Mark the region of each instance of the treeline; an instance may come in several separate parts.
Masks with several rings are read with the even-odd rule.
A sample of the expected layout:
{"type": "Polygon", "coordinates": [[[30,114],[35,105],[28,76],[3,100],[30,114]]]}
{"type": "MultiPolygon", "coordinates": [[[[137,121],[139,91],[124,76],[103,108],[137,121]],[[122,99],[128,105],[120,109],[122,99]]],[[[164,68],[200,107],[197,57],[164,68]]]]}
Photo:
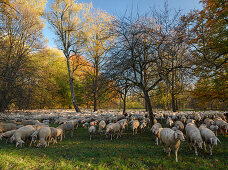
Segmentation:
{"type": "Polygon", "coordinates": [[[126,16],[119,18],[115,18],[104,11],[93,8],[92,4],[76,3],[72,0],[62,0],[54,1],[49,10],[45,11],[46,1],[24,0],[4,1],[0,2],[0,112],[9,109],[32,109],[55,108],[74,108],[78,112],[80,107],[91,108],[95,111],[99,108],[122,108],[125,113],[125,108],[146,108],[152,117],[154,108],[176,111],[186,109],[228,109],[227,42],[227,2],[223,0],[214,1],[210,0],[201,1],[204,8],[200,11],[193,11],[185,16],[178,11],[169,10],[166,3],[162,12],[153,10],[150,15],[140,16],[126,16]],[[59,49],[45,48],[45,41],[42,35],[42,30],[44,26],[44,18],[49,22],[56,37],[56,42],[59,49]]]}

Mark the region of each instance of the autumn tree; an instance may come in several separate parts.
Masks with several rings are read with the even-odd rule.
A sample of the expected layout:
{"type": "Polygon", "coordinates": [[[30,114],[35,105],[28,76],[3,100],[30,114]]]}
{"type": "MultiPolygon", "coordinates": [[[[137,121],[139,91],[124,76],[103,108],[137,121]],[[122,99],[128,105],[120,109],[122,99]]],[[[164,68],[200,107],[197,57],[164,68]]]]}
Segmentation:
{"type": "Polygon", "coordinates": [[[0,72],[0,111],[3,111],[8,108],[10,104],[16,100],[18,92],[22,87],[31,82],[31,77],[33,74],[33,68],[30,67],[30,56],[32,52],[40,48],[42,43],[42,34],[43,22],[40,18],[43,12],[46,1],[42,1],[38,2],[34,0],[16,0],[14,1],[10,1],[10,6],[6,3],[1,3],[0,6],[1,10],[0,11],[1,24],[0,29],[0,72]]]}
{"type": "Polygon", "coordinates": [[[74,107],[76,111],[76,112],[80,112],[80,110],[77,104],[72,76],[72,72],[70,64],[70,57],[73,56],[78,56],[82,47],[84,40],[83,42],[84,37],[82,29],[83,27],[83,22],[82,17],[88,12],[91,7],[91,4],[79,3],[75,3],[74,0],[56,0],[52,5],[50,11],[46,13],[47,19],[56,35],[57,39],[58,46],[63,52],[67,60],[67,64],[69,80],[70,84],[72,99],[74,107]]]}
{"type": "Polygon", "coordinates": [[[91,70],[87,73],[92,80],[92,89],[93,97],[94,111],[97,111],[98,95],[101,95],[100,94],[104,87],[101,83],[106,81],[102,81],[101,72],[107,59],[107,55],[109,50],[112,46],[113,36],[110,36],[110,30],[112,30],[113,26],[113,17],[104,11],[97,9],[93,8],[90,13],[86,16],[85,21],[85,25],[84,29],[86,38],[85,47],[85,54],[88,60],[91,64],[91,70]]]}

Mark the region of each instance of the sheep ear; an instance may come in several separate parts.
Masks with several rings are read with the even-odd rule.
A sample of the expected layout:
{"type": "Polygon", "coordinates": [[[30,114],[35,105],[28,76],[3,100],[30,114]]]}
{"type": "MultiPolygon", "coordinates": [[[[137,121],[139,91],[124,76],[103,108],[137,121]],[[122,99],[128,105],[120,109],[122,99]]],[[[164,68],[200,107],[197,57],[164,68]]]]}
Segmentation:
{"type": "Polygon", "coordinates": [[[213,138],[210,138],[211,145],[213,142],[213,138]]]}

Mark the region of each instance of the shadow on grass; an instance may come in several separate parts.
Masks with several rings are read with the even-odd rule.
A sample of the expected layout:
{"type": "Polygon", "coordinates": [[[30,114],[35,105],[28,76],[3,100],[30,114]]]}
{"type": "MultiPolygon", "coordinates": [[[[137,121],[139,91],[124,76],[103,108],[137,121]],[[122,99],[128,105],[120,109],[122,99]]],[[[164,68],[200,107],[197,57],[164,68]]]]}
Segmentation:
{"type": "Polygon", "coordinates": [[[103,135],[96,134],[92,139],[92,141],[89,140],[88,130],[83,128],[76,129],[72,138],[67,133],[66,138],[54,145],[51,143],[48,148],[39,148],[33,147],[15,148],[15,144],[6,144],[2,141],[0,144],[1,155],[0,153],[0,168],[17,168],[15,169],[22,168],[34,169],[38,168],[45,169],[54,169],[58,168],[71,169],[77,168],[84,169],[155,169],[173,168],[184,169],[186,168],[191,169],[206,169],[210,168],[227,169],[228,145],[227,137],[219,136],[222,143],[217,146],[213,151],[214,155],[210,157],[209,153],[202,150],[199,151],[199,157],[195,156],[194,151],[189,150],[187,142],[182,142],[178,154],[179,163],[175,163],[175,157],[173,151],[170,158],[164,151],[161,145],[157,146],[154,143],[154,139],[148,129],[142,134],[138,134],[133,136],[130,130],[125,131],[120,139],[115,139],[112,141],[103,135]]]}

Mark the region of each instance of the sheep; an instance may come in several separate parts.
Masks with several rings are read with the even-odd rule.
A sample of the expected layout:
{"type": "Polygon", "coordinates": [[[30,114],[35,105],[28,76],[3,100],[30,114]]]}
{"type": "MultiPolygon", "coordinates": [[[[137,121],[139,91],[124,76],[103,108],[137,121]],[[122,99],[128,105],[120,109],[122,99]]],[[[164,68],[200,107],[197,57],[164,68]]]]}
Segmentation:
{"type": "Polygon", "coordinates": [[[190,150],[192,147],[193,146],[194,147],[196,156],[198,156],[197,148],[196,143],[198,146],[198,147],[202,149],[202,146],[203,142],[199,129],[195,126],[196,125],[192,123],[188,123],[186,126],[185,131],[186,129],[186,138],[188,139],[190,146],[190,150]]]}
{"type": "Polygon", "coordinates": [[[217,125],[212,125],[208,128],[211,130],[214,132],[215,132],[215,133],[217,137],[217,132],[219,128],[217,125]]]}
{"type": "Polygon", "coordinates": [[[16,124],[12,123],[3,123],[1,124],[0,125],[0,133],[3,133],[9,131],[17,129],[16,128],[16,124]]]}
{"type": "Polygon", "coordinates": [[[178,130],[183,131],[184,129],[184,124],[180,121],[176,121],[174,125],[178,130]]]}
{"type": "Polygon", "coordinates": [[[41,123],[37,120],[24,120],[20,123],[22,123],[22,125],[34,125],[38,123],[41,123]]]}
{"type": "Polygon", "coordinates": [[[34,131],[35,133],[35,128],[33,126],[29,125],[22,127],[16,130],[12,137],[10,138],[11,142],[15,140],[16,140],[16,147],[20,146],[21,148],[22,146],[22,144],[26,142],[23,141],[25,140],[33,134],[34,131]]]}
{"type": "Polygon", "coordinates": [[[114,129],[114,123],[109,123],[106,127],[106,133],[105,131],[106,138],[109,134],[111,137],[111,141],[112,139],[112,137],[114,132],[113,127],[114,129]]]}
{"type": "Polygon", "coordinates": [[[38,147],[44,146],[45,147],[49,146],[49,142],[51,138],[51,128],[49,127],[42,127],[41,129],[40,127],[38,134],[39,138],[39,142],[37,146],[38,147]]]}
{"type": "Polygon", "coordinates": [[[10,130],[12,131],[8,131],[0,135],[0,140],[2,140],[2,138],[6,139],[6,144],[8,141],[13,135],[16,131],[17,130],[10,130]]]}
{"type": "Polygon", "coordinates": [[[131,125],[133,133],[134,134],[132,135],[137,134],[137,130],[139,126],[139,121],[137,120],[132,120],[131,125]]]}
{"type": "Polygon", "coordinates": [[[191,119],[187,119],[186,124],[192,123],[195,124],[195,120],[191,119]]]}
{"type": "Polygon", "coordinates": [[[50,126],[51,132],[51,140],[53,140],[54,144],[57,143],[57,128],[51,127],[50,126]]]}
{"type": "Polygon", "coordinates": [[[157,123],[153,125],[151,129],[152,133],[154,134],[156,138],[155,141],[156,145],[158,145],[159,133],[159,129],[162,128],[161,124],[159,123],[157,123]]]}
{"type": "Polygon", "coordinates": [[[167,124],[170,128],[172,126],[174,122],[173,121],[171,117],[168,117],[167,121],[166,122],[166,126],[167,124]]]}
{"type": "Polygon", "coordinates": [[[102,133],[104,128],[105,128],[106,124],[104,120],[101,120],[99,123],[99,133],[101,134],[102,133]]]}
{"type": "Polygon", "coordinates": [[[88,128],[89,126],[90,125],[86,122],[82,125],[84,128],[88,128]]]}
{"type": "Polygon", "coordinates": [[[209,144],[210,151],[210,155],[212,155],[213,146],[217,145],[217,141],[219,141],[221,143],[220,141],[211,130],[204,126],[200,126],[199,128],[200,132],[201,135],[204,143],[204,148],[206,152],[206,144],[209,144]]]}
{"type": "Polygon", "coordinates": [[[90,126],[88,130],[90,134],[90,141],[91,139],[93,134],[95,134],[96,130],[95,126],[90,126]]]}
{"type": "Polygon", "coordinates": [[[148,124],[144,121],[143,120],[139,127],[141,131],[141,134],[143,130],[147,125],[148,124]]]}
{"type": "MultiPolygon", "coordinates": [[[[62,141],[63,134],[63,130],[59,128],[56,128],[57,132],[56,136],[57,138],[60,137],[60,141],[62,141]]],[[[56,142],[57,142],[57,141],[56,140],[56,142]]]]}
{"type": "Polygon", "coordinates": [[[177,161],[178,163],[177,153],[179,149],[180,145],[180,141],[184,141],[185,139],[183,134],[180,130],[174,131],[172,129],[168,128],[163,128],[160,132],[160,137],[161,143],[165,146],[163,147],[168,147],[168,154],[170,157],[171,147],[174,148],[175,152],[176,163],[177,161]]]}
{"type": "Polygon", "coordinates": [[[58,128],[63,130],[64,137],[65,139],[65,133],[66,131],[70,131],[71,133],[71,137],[73,137],[74,128],[74,124],[71,122],[67,122],[63,124],[61,124],[61,125],[56,128],[58,128]]]}
{"type": "Polygon", "coordinates": [[[221,134],[227,134],[228,127],[228,123],[221,119],[216,118],[215,121],[215,123],[219,128],[221,134]]]}
{"type": "Polygon", "coordinates": [[[185,116],[182,116],[180,120],[183,122],[181,123],[186,123],[187,120],[185,116]]]}
{"type": "Polygon", "coordinates": [[[39,130],[37,130],[34,132],[33,133],[31,136],[32,140],[31,138],[30,145],[29,146],[31,147],[33,142],[34,144],[38,138],[38,136],[39,130]]]}

